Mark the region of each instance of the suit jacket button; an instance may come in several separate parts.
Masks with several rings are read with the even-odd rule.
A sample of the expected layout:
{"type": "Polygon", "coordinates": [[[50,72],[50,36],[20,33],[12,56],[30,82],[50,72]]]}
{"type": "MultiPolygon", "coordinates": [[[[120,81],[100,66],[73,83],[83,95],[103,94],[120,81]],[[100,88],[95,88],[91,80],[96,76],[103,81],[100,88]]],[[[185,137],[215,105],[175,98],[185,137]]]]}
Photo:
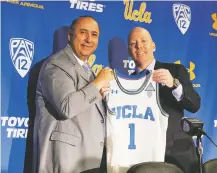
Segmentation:
{"type": "Polygon", "coordinates": [[[101,123],[104,123],[104,120],[101,120],[101,123]]]}
{"type": "Polygon", "coordinates": [[[102,142],[99,143],[101,144],[99,145],[104,146],[104,143],[102,142]]]}

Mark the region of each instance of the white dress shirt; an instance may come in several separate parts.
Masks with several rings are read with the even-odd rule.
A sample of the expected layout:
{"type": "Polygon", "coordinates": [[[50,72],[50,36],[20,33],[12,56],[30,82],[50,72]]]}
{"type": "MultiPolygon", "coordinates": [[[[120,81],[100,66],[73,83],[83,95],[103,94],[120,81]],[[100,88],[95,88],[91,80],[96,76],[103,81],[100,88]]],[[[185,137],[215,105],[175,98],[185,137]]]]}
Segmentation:
{"type": "Polygon", "coordinates": [[[73,54],[76,59],[81,66],[85,65],[83,64],[88,62],[87,61],[87,59],[85,62],[83,61],[79,58],[77,56],[73,51],[73,54]]]}

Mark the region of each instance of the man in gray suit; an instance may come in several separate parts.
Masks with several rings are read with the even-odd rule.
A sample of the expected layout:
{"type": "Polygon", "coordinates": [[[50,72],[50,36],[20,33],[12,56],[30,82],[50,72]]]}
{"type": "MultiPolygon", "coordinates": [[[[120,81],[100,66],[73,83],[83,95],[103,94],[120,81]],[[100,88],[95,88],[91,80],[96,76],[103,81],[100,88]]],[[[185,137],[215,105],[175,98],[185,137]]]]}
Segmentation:
{"type": "Polygon", "coordinates": [[[105,130],[105,112],[102,100],[103,92],[108,90],[109,86],[109,81],[113,79],[113,75],[112,70],[107,67],[102,70],[96,78],[87,65],[87,58],[97,49],[100,30],[98,24],[91,16],[82,16],[75,20],[70,27],[68,38],[69,43],[64,49],[48,58],[43,65],[41,69],[37,85],[36,96],[36,115],[34,127],[34,142],[33,151],[34,155],[33,162],[33,173],[78,173],[90,169],[100,167],[104,144],[105,130]]]}

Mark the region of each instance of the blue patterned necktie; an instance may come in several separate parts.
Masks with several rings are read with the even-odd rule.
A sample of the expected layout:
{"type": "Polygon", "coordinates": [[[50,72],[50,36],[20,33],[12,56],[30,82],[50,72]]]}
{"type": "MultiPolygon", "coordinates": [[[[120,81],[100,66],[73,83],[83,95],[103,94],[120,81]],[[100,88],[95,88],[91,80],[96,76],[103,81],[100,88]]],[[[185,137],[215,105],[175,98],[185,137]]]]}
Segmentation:
{"type": "Polygon", "coordinates": [[[88,78],[90,78],[92,74],[92,71],[87,62],[86,62],[81,66],[83,67],[85,71],[88,76],[88,78]]]}

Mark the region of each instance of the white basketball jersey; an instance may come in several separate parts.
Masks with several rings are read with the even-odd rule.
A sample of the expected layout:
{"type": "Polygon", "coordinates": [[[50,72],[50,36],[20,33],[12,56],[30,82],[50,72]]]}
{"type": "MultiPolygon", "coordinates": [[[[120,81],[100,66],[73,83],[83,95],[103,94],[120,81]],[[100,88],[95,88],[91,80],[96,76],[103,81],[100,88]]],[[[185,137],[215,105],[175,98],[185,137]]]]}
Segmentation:
{"type": "Polygon", "coordinates": [[[106,140],[107,154],[107,168],[108,173],[126,173],[127,171],[132,165],[144,162],[155,161],[164,162],[166,143],[166,134],[168,123],[168,114],[161,108],[159,100],[158,84],[152,80],[152,74],[149,70],[143,73],[135,76],[124,76],[114,71],[115,79],[111,83],[111,90],[107,97],[107,136],[106,140]]]}

